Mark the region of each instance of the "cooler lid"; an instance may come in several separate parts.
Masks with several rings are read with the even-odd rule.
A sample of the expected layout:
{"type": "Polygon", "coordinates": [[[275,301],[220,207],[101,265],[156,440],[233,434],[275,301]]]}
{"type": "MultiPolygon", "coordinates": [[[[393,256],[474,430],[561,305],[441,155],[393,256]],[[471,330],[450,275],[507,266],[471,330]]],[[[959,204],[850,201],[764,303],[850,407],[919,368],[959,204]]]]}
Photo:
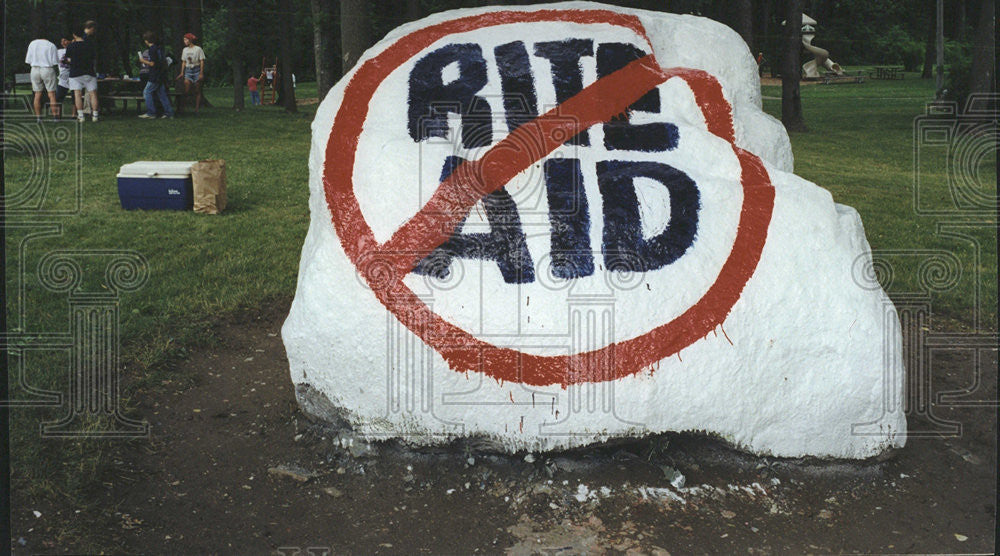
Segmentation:
{"type": "Polygon", "coordinates": [[[191,168],[197,161],[138,161],[132,163],[126,164],[121,167],[117,177],[122,178],[186,178],[191,176],[191,168]]]}

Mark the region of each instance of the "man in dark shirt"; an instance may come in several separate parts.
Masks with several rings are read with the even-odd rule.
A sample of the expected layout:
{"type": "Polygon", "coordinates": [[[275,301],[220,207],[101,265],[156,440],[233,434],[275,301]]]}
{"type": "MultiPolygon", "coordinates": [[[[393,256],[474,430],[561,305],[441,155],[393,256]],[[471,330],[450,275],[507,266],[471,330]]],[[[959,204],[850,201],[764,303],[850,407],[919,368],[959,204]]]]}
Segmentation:
{"type": "Polygon", "coordinates": [[[101,74],[99,67],[100,59],[99,61],[100,49],[98,43],[99,39],[95,39],[97,28],[97,23],[93,20],[89,20],[84,23],[84,35],[81,37],[94,48],[93,75],[98,76],[101,74]]]}
{"type": "Polygon", "coordinates": [[[69,74],[70,90],[74,92],[74,101],[77,111],[79,121],[84,121],[83,106],[83,90],[87,91],[90,97],[92,113],[92,121],[98,122],[98,106],[97,81],[94,71],[95,50],[93,41],[84,41],[83,37],[85,34],[82,28],[73,29],[73,41],[67,46],[65,56],[69,62],[70,70],[69,74]]]}
{"type": "Polygon", "coordinates": [[[155,100],[158,100],[164,111],[162,118],[173,118],[174,114],[166,89],[166,61],[163,49],[159,43],[158,36],[153,31],[146,31],[142,37],[148,48],[149,61],[145,60],[140,55],[140,63],[149,70],[147,82],[144,89],[144,95],[147,112],[138,117],[145,119],[151,119],[156,117],[155,108],[155,100]]]}

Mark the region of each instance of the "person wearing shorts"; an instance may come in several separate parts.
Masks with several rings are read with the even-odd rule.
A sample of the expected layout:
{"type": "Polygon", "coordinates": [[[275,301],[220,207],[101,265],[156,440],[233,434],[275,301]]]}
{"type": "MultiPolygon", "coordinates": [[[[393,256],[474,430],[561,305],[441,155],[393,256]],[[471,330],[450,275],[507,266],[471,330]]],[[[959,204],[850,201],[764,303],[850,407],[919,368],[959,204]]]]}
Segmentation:
{"type": "Polygon", "coordinates": [[[85,34],[82,27],[73,31],[73,40],[67,47],[66,56],[70,66],[69,79],[70,89],[74,94],[74,100],[78,121],[84,121],[83,106],[83,90],[88,93],[91,103],[93,123],[98,121],[98,107],[97,80],[94,74],[94,63],[96,54],[93,41],[85,41],[83,38],[85,34]]]}
{"type": "MultiPolygon", "coordinates": [[[[63,36],[60,41],[61,48],[57,49],[58,67],[57,91],[56,96],[58,117],[62,117],[62,104],[70,90],[69,87],[69,74],[70,68],[65,56],[66,48],[72,40],[63,36]]],[[[75,104],[73,107],[73,116],[76,116],[75,104]]]]}
{"type": "Polygon", "coordinates": [[[92,74],[99,77],[102,73],[99,71],[100,63],[99,57],[100,53],[96,37],[97,23],[93,20],[89,20],[84,23],[83,29],[84,33],[81,38],[90,45],[94,52],[93,70],[92,74]]]}
{"type": "Polygon", "coordinates": [[[40,122],[42,118],[42,92],[47,93],[51,112],[54,119],[58,117],[56,96],[58,80],[56,67],[59,63],[57,49],[53,43],[43,38],[38,38],[29,43],[26,56],[25,63],[31,66],[30,76],[34,95],[33,104],[36,119],[40,122]]]}
{"type": "Polygon", "coordinates": [[[184,34],[183,40],[185,47],[182,52],[181,59],[181,72],[176,78],[184,77],[185,96],[190,95],[192,87],[195,89],[195,113],[199,112],[202,96],[201,91],[204,79],[204,71],[205,57],[204,52],[201,47],[195,44],[197,37],[191,33],[184,34]]]}

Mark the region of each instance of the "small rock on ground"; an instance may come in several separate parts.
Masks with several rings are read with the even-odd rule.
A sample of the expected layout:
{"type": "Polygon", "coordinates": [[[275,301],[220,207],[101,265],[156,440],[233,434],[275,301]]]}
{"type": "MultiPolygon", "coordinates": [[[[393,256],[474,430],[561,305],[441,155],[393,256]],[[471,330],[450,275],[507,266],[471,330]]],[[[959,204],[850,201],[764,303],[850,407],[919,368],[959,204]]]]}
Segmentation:
{"type": "Polygon", "coordinates": [[[287,465],[283,464],[278,466],[269,468],[268,473],[275,476],[284,477],[303,483],[308,481],[317,476],[316,474],[301,467],[294,465],[287,465]]]}

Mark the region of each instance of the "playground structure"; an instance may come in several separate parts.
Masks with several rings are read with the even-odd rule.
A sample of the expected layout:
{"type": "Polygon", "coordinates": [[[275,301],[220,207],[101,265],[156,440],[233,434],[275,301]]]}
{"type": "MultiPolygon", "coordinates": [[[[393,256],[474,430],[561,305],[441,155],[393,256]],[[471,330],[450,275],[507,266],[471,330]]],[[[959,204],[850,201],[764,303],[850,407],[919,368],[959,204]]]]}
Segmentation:
{"type": "Polygon", "coordinates": [[[261,74],[261,79],[263,83],[261,94],[261,102],[268,104],[275,104],[277,96],[277,89],[279,80],[278,67],[278,60],[275,56],[273,65],[268,66],[268,60],[265,56],[262,60],[261,74]]]}
{"type": "Polygon", "coordinates": [[[802,27],[801,32],[803,47],[809,52],[814,55],[814,59],[807,62],[802,66],[802,76],[806,79],[820,79],[831,72],[839,76],[844,75],[844,72],[840,65],[832,61],[827,50],[812,45],[812,42],[815,37],[817,21],[803,13],[802,16],[802,27]],[[821,75],[819,67],[825,68],[825,70],[821,75]]]}

